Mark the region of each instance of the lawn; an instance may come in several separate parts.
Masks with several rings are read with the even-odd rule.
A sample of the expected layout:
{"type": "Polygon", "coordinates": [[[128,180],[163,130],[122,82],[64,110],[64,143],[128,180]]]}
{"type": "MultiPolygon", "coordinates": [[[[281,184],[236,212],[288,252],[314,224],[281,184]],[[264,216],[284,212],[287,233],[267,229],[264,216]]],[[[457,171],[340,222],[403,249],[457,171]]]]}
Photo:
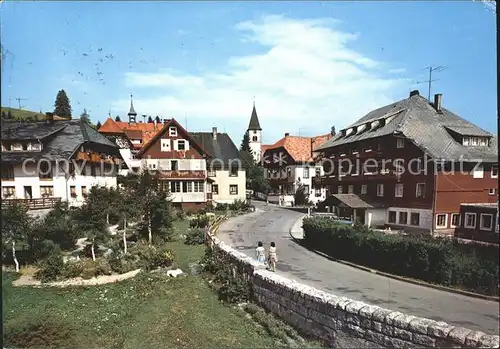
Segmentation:
{"type": "MultiPolygon", "coordinates": [[[[29,348],[42,347],[101,348],[160,348],[275,347],[279,345],[277,338],[272,336],[261,326],[246,317],[242,310],[223,305],[205,280],[197,275],[190,275],[189,264],[198,261],[204,253],[204,246],[188,246],[180,239],[167,244],[176,254],[176,263],[188,276],[170,279],[161,273],[152,274],[142,273],[133,279],[110,285],[61,289],[57,288],[14,288],[11,283],[17,276],[13,273],[3,273],[4,329],[4,346],[29,348]]],[[[177,234],[183,234],[187,228],[187,222],[176,222],[177,234]]]]}
{"type": "MultiPolygon", "coordinates": [[[[6,115],[9,111],[10,111],[13,118],[16,119],[22,120],[23,119],[27,119],[38,120],[38,121],[46,119],[46,115],[42,113],[31,111],[21,109],[6,107],[1,107],[1,112],[5,112],[6,115]]],[[[53,118],[56,120],[63,120],[65,119],[60,117],[56,116],[53,118]]]]}

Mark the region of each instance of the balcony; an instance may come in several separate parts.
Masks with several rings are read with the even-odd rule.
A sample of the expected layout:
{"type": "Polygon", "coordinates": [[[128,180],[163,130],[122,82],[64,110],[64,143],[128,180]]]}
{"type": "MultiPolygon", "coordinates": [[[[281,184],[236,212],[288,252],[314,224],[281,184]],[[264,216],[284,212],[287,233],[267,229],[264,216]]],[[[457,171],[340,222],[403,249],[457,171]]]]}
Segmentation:
{"type": "Polygon", "coordinates": [[[202,180],[206,178],[207,178],[207,172],[203,170],[184,170],[186,171],[180,170],[175,171],[167,170],[160,170],[162,171],[158,171],[158,178],[163,179],[178,179],[180,180],[185,179],[189,179],[202,180]]]}
{"type": "Polygon", "coordinates": [[[25,199],[3,199],[1,205],[2,209],[6,208],[11,205],[15,204],[19,204],[25,206],[29,210],[47,209],[54,208],[57,203],[61,202],[61,198],[57,198],[51,197],[53,198],[47,198],[25,199]]]}
{"type": "Polygon", "coordinates": [[[96,153],[78,152],[77,152],[75,156],[76,161],[77,160],[86,161],[92,163],[101,163],[101,162],[113,164],[118,164],[122,161],[121,160],[117,158],[109,157],[106,155],[101,155],[96,153]]]}

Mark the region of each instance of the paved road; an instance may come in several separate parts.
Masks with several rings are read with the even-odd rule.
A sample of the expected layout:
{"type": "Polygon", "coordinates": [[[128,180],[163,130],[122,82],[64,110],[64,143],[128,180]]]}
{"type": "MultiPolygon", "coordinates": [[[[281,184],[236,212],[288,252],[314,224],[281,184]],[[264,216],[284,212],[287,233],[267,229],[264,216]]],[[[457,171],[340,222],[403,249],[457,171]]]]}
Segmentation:
{"type": "Polygon", "coordinates": [[[220,227],[218,235],[222,241],[253,257],[255,256],[255,248],[258,241],[263,241],[267,247],[272,240],[276,243],[278,254],[277,272],[289,278],[330,293],[416,316],[423,317],[493,334],[499,334],[499,302],[487,301],[407,283],[364,271],[328,260],[298,245],[290,238],[289,231],[301,214],[297,212],[256,202],[257,212],[233,218],[226,222],[220,227]]]}

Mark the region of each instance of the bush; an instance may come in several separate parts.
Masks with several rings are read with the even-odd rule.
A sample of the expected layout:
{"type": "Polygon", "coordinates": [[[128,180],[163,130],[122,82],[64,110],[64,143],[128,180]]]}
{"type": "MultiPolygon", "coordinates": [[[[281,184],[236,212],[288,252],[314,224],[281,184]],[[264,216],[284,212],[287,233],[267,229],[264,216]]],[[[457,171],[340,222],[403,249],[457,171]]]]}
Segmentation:
{"type": "Polygon", "coordinates": [[[153,246],[149,246],[141,243],[142,244],[138,244],[131,249],[131,254],[135,255],[141,268],[147,271],[153,270],[159,268],[163,268],[171,266],[173,262],[174,258],[174,253],[168,249],[164,249],[153,246]]]}
{"type": "Polygon", "coordinates": [[[62,254],[60,249],[56,247],[45,260],[41,262],[40,269],[35,273],[34,277],[42,282],[48,282],[57,280],[58,277],[61,276],[64,266],[62,254]]]}
{"type": "Polygon", "coordinates": [[[113,271],[107,259],[101,258],[94,261],[90,259],[85,260],[81,263],[82,267],[81,277],[84,279],[90,279],[94,277],[97,277],[101,275],[111,275],[113,271]]]}
{"type": "Polygon", "coordinates": [[[46,259],[52,253],[60,247],[51,240],[44,240],[42,241],[38,241],[33,244],[33,257],[35,261],[40,261],[46,259]]]}
{"type": "Polygon", "coordinates": [[[306,244],[333,257],[349,261],[394,274],[418,279],[433,283],[451,286],[455,286],[476,292],[498,295],[499,270],[498,246],[473,244],[462,244],[455,240],[425,236],[410,237],[398,235],[387,235],[369,230],[365,227],[343,225],[322,217],[304,218],[303,225],[306,244]]]}
{"type": "Polygon", "coordinates": [[[190,228],[204,228],[208,226],[210,222],[210,217],[207,215],[198,215],[198,216],[191,220],[189,224],[190,228]]]}
{"type": "Polygon", "coordinates": [[[220,286],[218,293],[219,299],[226,302],[231,303],[239,303],[249,301],[251,298],[251,285],[240,275],[233,273],[233,267],[226,264],[220,268],[217,272],[215,276],[214,282],[220,286]]]}
{"type": "MultiPolygon", "coordinates": [[[[85,245],[85,246],[82,251],[83,256],[88,258],[92,258],[92,252],[91,250],[92,244],[88,243],[90,244],[85,245]]],[[[94,244],[94,252],[96,257],[100,256],[103,253],[97,244],[94,244]]]]}
{"type": "Polygon", "coordinates": [[[119,251],[115,251],[109,256],[108,261],[111,269],[115,272],[121,274],[129,272],[137,269],[141,267],[139,258],[137,255],[133,255],[129,253],[125,255],[119,251]]]}
{"type": "Polygon", "coordinates": [[[61,272],[61,277],[64,279],[74,278],[79,277],[82,273],[84,269],[83,267],[83,263],[79,261],[75,262],[67,262],[64,266],[61,272]]]}
{"type": "Polygon", "coordinates": [[[205,229],[199,228],[191,228],[188,233],[185,240],[185,244],[190,245],[199,245],[204,244],[205,240],[205,229]]]}
{"type": "Polygon", "coordinates": [[[248,202],[244,200],[235,200],[234,202],[229,205],[229,209],[233,211],[246,211],[250,209],[250,206],[248,202]]]}
{"type": "Polygon", "coordinates": [[[229,205],[226,203],[218,203],[215,208],[215,211],[222,212],[224,212],[228,210],[229,209],[229,205]]]}

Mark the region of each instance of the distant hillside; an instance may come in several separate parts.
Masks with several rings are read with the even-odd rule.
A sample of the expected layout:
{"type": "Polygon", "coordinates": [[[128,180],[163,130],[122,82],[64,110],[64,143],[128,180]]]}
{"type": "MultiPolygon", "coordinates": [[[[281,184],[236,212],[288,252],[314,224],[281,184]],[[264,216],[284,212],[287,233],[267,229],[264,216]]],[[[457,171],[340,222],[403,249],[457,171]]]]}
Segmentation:
{"type": "MultiPolygon", "coordinates": [[[[47,115],[36,112],[25,110],[15,108],[5,107],[0,107],[1,111],[0,110],[0,114],[4,112],[6,114],[10,111],[13,118],[13,119],[34,120],[32,121],[39,120],[37,121],[45,120],[47,115]]],[[[58,116],[54,116],[55,121],[56,120],[64,120],[66,119],[58,116]]]]}

